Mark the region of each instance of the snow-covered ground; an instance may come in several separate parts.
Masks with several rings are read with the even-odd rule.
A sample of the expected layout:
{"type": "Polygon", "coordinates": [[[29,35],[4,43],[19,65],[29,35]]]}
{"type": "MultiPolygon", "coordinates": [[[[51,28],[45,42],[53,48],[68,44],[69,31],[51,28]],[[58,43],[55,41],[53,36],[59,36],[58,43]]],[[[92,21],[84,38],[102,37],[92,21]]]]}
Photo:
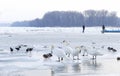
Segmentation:
{"type": "MultiPolygon", "coordinates": [[[[1,27],[0,30],[0,76],[29,76],[24,73],[28,73],[28,71],[33,72],[33,75],[35,75],[34,70],[38,70],[37,71],[38,74],[38,71],[47,70],[46,76],[48,76],[52,73],[55,76],[102,76],[120,76],[120,62],[115,59],[120,56],[120,33],[106,33],[102,34],[101,31],[101,27],[86,27],[85,33],[82,33],[82,28],[80,27],[60,28],[62,27],[51,28],[49,27],[42,28],[28,27],[1,27]],[[50,52],[50,45],[59,46],[63,45],[60,43],[64,40],[66,40],[70,42],[70,46],[73,48],[83,45],[86,46],[87,50],[89,50],[89,55],[87,56],[82,56],[82,54],[80,54],[80,60],[72,60],[72,57],[69,58],[64,60],[61,62],[56,62],[57,58],[58,57],[54,56],[50,58],[52,59],[46,60],[43,58],[43,54],[50,52]],[[14,47],[21,44],[28,45],[31,47],[35,47],[34,48],[31,54],[25,53],[25,49],[23,49],[17,52],[17,51],[10,53],[9,47],[14,47]],[[97,60],[92,60],[92,55],[94,52],[97,53],[99,53],[98,52],[102,54],[102,56],[97,56],[97,60]],[[118,51],[114,53],[107,50],[107,47],[112,47],[116,49],[118,51]],[[97,48],[94,50],[91,48],[93,47],[97,48]],[[46,49],[45,47],[46,45],[46,49]]],[[[109,30],[111,28],[110,26],[109,30]]]]}

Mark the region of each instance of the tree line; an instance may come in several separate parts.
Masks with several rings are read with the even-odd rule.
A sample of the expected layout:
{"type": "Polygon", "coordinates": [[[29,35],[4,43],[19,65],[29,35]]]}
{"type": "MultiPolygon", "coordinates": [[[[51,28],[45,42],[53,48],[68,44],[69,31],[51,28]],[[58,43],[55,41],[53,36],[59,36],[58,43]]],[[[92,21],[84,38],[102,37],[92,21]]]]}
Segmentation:
{"type": "Polygon", "coordinates": [[[94,10],[87,10],[83,12],[84,13],[73,11],[56,11],[48,12],[44,15],[42,19],[39,19],[39,18],[29,21],[23,21],[19,22],[19,21],[12,23],[13,24],[10,26],[21,27],[23,26],[24,27],[80,27],[84,25],[87,26],[103,26],[101,25],[110,26],[120,26],[120,19],[118,16],[117,18],[116,12],[109,12],[106,10],[102,10],[98,11],[94,10]]]}

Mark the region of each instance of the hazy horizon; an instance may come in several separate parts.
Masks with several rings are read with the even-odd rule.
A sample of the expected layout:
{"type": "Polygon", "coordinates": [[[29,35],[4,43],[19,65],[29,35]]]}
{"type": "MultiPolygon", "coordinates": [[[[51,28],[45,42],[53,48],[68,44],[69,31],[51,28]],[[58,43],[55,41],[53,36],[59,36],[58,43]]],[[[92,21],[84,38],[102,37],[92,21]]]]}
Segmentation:
{"type": "Polygon", "coordinates": [[[44,14],[50,11],[73,11],[82,12],[86,10],[92,9],[93,10],[108,10],[109,12],[114,11],[118,14],[116,15],[120,17],[120,13],[119,6],[120,1],[108,0],[91,0],[93,1],[85,0],[0,0],[0,23],[11,23],[17,21],[32,20],[36,18],[42,18],[44,14]]]}

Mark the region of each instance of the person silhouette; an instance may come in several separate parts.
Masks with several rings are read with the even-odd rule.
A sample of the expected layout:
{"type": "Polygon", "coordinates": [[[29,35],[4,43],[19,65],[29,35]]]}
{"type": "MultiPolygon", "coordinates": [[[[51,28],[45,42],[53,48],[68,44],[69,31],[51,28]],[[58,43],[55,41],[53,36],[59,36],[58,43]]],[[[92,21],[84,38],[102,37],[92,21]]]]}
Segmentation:
{"type": "Polygon", "coordinates": [[[103,34],[105,30],[105,26],[103,24],[102,28],[102,32],[103,34]]]}
{"type": "Polygon", "coordinates": [[[82,26],[83,30],[82,32],[84,33],[85,29],[85,25],[82,26]]]}

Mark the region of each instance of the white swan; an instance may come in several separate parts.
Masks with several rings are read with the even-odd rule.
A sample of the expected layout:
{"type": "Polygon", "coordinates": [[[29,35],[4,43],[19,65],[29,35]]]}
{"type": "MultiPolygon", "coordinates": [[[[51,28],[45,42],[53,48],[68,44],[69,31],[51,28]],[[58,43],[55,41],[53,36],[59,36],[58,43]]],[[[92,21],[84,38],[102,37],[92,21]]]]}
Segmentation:
{"type": "Polygon", "coordinates": [[[71,54],[73,58],[74,61],[74,57],[77,56],[77,59],[79,59],[80,47],[77,47],[73,48],[70,46],[70,42],[69,42],[65,40],[62,41],[64,42],[62,42],[64,46],[63,45],[64,49],[65,52],[67,56],[68,54],[68,58],[71,54]]]}
{"type": "Polygon", "coordinates": [[[83,46],[80,46],[81,51],[83,54],[81,55],[85,56],[88,56],[88,50],[86,46],[82,45],[83,46]]]}
{"type": "Polygon", "coordinates": [[[71,53],[71,52],[73,49],[72,48],[68,46],[64,46],[63,48],[65,53],[69,58],[71,53]]]}
{"type": "Polygon", "coordinates": [[[51,47],[51,53],[56,56],[58,57],[58,61],[62,61],[64,57],[65,59],[66,57],[65,53],[63,49],[57,46],[55,47],[53,44],[51,47]]]}
{"type": "Polygon", "coordinates": [[[63,46],[63,48],[67,56],[70,57],[71,49],[72,51],[71,47],[69,47],[67,46],[71,44],[67,41],[65,40],[64,40],[61,42],[63,46]]]}
{"type": "Polygon", "coordinates": [[[103,54],[101,51],[103,50],[101,48],[93,47],[88,51],[88,54],[92,55],[94,60],[95,59],[96,59],[97,56],[102,56],[103,54]]]}
{"type": "Polygon", "coordinates": [[[73,56],[73,61],[75,58],[74,57],[77,56],[78,61],[80,59],[79,56],[79,55],[81,51],[80,47],[75,47],[75,48],[71,50],[71,55],[73,56]]]}

